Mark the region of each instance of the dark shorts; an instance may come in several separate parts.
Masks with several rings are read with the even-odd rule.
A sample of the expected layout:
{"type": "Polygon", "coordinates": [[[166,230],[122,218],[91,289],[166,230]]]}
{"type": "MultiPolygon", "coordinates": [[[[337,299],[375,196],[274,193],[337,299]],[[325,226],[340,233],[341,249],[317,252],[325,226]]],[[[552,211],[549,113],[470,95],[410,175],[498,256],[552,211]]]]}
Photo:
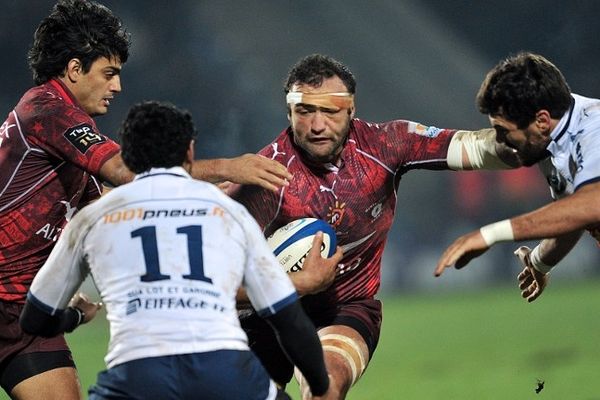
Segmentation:
{"type": "Polygon", "coordinates": [[[22,304],[0,301],[0,385],[8,394],[19,383],[28,378],[53,369],[63,367],[75,367],[71,354],[63,335],[50,338],[46,338],[30,335],[22,331],[19,324],[19,317],[23,308],[22,304]]]}
{"type": "Polygon", "coordinates": [[[123,399],[157,400],[168,399],[241,400],[264,400],[268,397],[271,380],[255,355],[251,351],[221,350],[209,352],[145,358],[123,363],[98,374],[97,382],[88,392],[90,400],[123,399]]]}
{"type": "MultiPolygon", "coordinates": [[[[371,358],[377,346],[380,334],[382,317],[382,306],[380,301],[375,299],[365,299],[342,303],[331,309],[315,311],[308,309],[307,313],[318,329],[333,325],[341,325],[348,326],[356,330],[363,338],[369,350],[369,357],[371,358]]],[[[251,349],[259,358],[272,378],[278,383],[283,386],[289,382],[293,375],[293,365],[288,359],[279,345],[272,328],[261,318],[254,314],[240,317],[242,327],[247,333],[251,349]]]]}

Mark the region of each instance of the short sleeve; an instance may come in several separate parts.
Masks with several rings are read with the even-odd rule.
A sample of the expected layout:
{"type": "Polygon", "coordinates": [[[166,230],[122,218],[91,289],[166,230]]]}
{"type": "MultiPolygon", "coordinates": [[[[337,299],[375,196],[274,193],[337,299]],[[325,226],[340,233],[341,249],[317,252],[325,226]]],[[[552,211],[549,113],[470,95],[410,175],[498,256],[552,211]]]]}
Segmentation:
{"type": "Polygon", "coordinates": [[[264,317],[274,314],[297,299],[296,291],[290,279],[280,266],[277,260],[268,245],[258,225],[244,208],[242,213],[247,245],[247,259],[244,274],[243,284],[246,289],[251,302],[258,314],[264,317]]]}

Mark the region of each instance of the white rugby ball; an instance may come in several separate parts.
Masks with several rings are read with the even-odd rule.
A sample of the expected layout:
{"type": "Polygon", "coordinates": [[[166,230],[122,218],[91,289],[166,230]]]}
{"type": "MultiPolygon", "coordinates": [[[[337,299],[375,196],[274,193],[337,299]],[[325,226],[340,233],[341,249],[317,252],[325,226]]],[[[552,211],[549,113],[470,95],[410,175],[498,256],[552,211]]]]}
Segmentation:
{"type": "Polygon", "coordinates": [[[305,259],[311,248],[315,234],[319,231],[323,232],[323,243],[321,247],[321,255],[326,258],[331,257],[335,252],[337,245],[337,241],[335,232],[332,226],[323,220],[314,218],[303,218],[291,222],[277,230],[266,239],[283,269],[287,272],[295,272],[301,270],[305,259]]]}

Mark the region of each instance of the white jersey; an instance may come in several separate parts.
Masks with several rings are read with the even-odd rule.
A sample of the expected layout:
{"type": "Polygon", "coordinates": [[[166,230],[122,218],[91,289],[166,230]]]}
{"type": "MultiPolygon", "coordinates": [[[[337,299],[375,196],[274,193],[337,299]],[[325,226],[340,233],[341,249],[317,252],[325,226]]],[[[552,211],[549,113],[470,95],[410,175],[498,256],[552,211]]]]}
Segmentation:
{"type": "MultiPolygon", "coordinates": [[[[580,187],[586,184],[600,181],[600,128],[600,100],[572,94],[573,101],[569,110],[561,119],[551,134],[552,140],[547,148],[551,153],[551,157],[539,163],[539,167],[546,178],[550,187],[552,198],[556,200],[571,195],[580,187]]],[[[594,228],[587,231],[600,243],[600,228],[594,228]]]]}
{"type": "Polygon", "coordinates": [[[600,180],[600,128],[600,100],[588,98],[574,94],[571,94],[574,100],[570,109],[561,119],[551,134],[552,140],[547,148],[551,154],[551,161],[553,169],[548,166],[541,165],[542,170],[546,176],[551,187],[554,198],[559,198],[572,193],[580,186],[600,180]]]}
{"type": "Polygon", "coordinates": [[[96,202],[80,211],[69,223],[48,260],[38,273],[31,287],[29,299],[53,313],[64,309],[89,271],[105,304],[111,332],[108,352],[105,360],[108,368],[130,360],[166,355],[203,352],[224,349],[248,350],[247,337],[239,325],[235,299],[237,289],[243,284],[255,309],[263,316],[271,315],[297,299],[293,285],[276,260],[257,224],[243,206],[228,197],[212,184],[194,180],[180,167],[154,170],[137,176],[133,182],[114,189],[96,202]]]}

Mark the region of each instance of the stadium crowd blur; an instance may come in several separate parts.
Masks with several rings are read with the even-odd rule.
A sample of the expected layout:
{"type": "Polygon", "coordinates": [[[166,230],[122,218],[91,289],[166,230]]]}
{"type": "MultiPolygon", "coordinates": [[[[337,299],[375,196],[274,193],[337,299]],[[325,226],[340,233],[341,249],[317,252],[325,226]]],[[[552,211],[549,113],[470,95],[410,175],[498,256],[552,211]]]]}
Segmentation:
{"type": "MultiPolygon", "coordinates": [[[[132,54],[123,71],[124,90],[115,101],[108,116],[96,119],[101,131],[113,137],[130,104],[149,99],[168,100],[193,111],[204,135],[197,142],[198,157],[219,157],[257,151],[287,124],[284,112],[282,82],[288,67],[301,56],[315,52],[328,54],[346,63],[358,77],[357,117],[372,121],[407,119],[439,127],[473,129],[489,126],[488,120],[475,109],[475,94],[487,71],[501,58],[523,49],[546,55],[561,69],[574,92],[590,97],[600,97],[600,74],[596,73],[600,55],[596,40],[600,31],[596,19],[600,12],[600,2],[592,0],[571,2],[544,0],[490,2],[427,0],[343,0],[294,2],[290,0],[217,1],[99,0],[121,17],[133,36],[132,54]]],[[[471,274],[447,274],[441,283],[431,276],[438,257],[452,238],[495,220],[536,208],[549,200],[549,192],[540,172],[535,167],[507,172],[414,172],[406,176],[400,188],[396,220],[384,257],[383,293],[461,288],[500,283],[514,284],[519,265],[512,254],[513,244],[498,245],[486,258],[476,260],[471,274]]],[[[0,47],[3,61],[0,65],[0,113],[8,114],[15,101],[15,97],[33,85],[25,57],[36,25],[55,3],[51,0],[6,1],[0,16],[0,47]]],[[[553,273],[554,279],[586,279],[600,276],[600,250],[587,235],[553,273]]]]}

